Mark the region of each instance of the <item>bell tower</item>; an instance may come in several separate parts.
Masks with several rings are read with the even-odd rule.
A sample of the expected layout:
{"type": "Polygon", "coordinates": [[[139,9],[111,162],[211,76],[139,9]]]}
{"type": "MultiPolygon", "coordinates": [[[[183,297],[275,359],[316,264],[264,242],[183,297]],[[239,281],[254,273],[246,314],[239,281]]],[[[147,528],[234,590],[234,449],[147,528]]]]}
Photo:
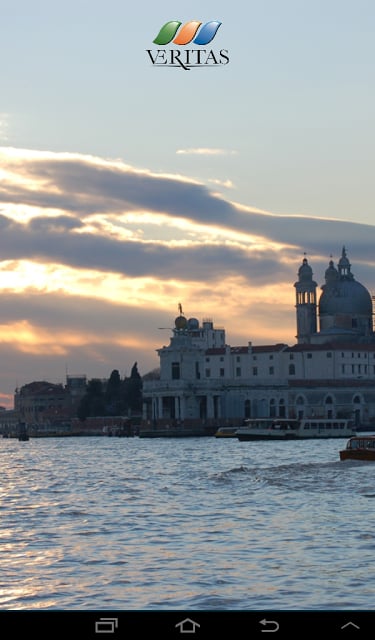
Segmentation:
{"type": "Polygon", "coordinates": [[[311,335],[317,332],[317,314],[316,293],[317,283],[312,279],[313,273],[305,256],[298,271],[298,280],[294,285],[296,292],[297,338],[299,344],[310,343],[311,335]]]}

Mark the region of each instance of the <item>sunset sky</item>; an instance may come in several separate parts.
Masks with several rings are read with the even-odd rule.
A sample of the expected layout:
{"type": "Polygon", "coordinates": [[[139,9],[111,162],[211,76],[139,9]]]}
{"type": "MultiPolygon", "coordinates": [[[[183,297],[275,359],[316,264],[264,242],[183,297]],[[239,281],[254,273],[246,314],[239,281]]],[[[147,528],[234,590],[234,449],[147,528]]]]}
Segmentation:
{"type": "Polygon", "coordinates": [[[210,318],[225,329],[228,344],[295,342],[294,286],[305,251],[320,286],[331,255],[336,263],[345,244],[355,278],[375,294],[374,210],[375,86],[375,6],[372,0],[291,1],[158,3],[91,0],[46,1],[0,0],[1,15],[0,188],[0,405],[12,408],[14,388],[37,379],[64,383],[66,373],[108,378],[113,368],[128,376],[135,360],[142,375],[158,366],[157,348],[167,343],[180,302],[187,317],[210,318]],[[153,43],[161,27],[170,20],[222,23],[208,49],[228,51],[229,64],[190,69],[153,66],[145,49],[164,48],[153,43]]]}

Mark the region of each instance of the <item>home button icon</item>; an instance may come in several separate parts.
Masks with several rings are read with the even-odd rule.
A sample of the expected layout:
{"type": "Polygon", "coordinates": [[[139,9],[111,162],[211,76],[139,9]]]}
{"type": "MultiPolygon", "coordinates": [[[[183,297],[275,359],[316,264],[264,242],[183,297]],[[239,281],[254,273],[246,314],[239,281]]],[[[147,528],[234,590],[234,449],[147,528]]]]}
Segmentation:
{"type": "Polygon", "coordinates": [[[200,624],[196,622],[189,618],[185,618],[185,619],[175,625],[176,628],[179,628],[180,633],[187,634],[194,634],[196,633],[196,629],[200,628],[200,624]]]}

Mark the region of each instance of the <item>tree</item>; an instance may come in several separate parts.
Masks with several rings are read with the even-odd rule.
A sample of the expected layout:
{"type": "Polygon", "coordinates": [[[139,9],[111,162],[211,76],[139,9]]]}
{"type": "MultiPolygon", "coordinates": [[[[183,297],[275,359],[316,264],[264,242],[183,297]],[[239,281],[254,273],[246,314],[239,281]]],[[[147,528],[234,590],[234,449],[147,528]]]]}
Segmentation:
{"type": "Polygon", "coordinates": [[[119,372],[116,368],[112,372],[106,386],[105,395],[105,401],[106,415],[121,415],[123,412],[122,384],[119,372]]]}
{"type": "Polygon", "coordinates": [[[129,412],[141,413],[142,409],[142,379],[138,371],[137,362],[135,362],[131,370],[130,377],[123,380],[122,381],[118,370],[114,369],[105,385],[100,379],[95,378],[88,381],[85,394],[80,401],[77,411],[78,418],[83,421],[88,417],[101,416],[118,416],[125,415],[129,412]]]}
{"type": "Polygon", "coordinates": [[[82,398],[78,407],[77,414],[80,420],[84,420],[89,417],[105,415],[105,403],[102,380],[98,379],[90,379],[87,385],[86,393],[82,398]]]}
{"type": "Polygon", "coordinates": [[[141,412],[142,408],[142,379],[138,371],[137,362],[135,362],[131,370],[130,378],[125,379],[124,384],[125,398],[125,402],[128,409],[135,412],[141,412]]]}

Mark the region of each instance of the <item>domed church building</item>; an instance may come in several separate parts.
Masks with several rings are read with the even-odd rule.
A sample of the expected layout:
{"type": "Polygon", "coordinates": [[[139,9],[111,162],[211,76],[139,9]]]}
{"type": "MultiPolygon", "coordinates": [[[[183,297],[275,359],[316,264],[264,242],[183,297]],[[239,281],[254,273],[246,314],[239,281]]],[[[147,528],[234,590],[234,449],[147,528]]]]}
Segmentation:
{"type": "Polygon", "coordinates": [[[215,327],[211,319],[200,320],[184,317],[180,304],[169,346],[159,347],[160,369],[160,380],[145,381],[143,390],[144,402],[144,424],[154,428],[207,425],[218,426],[242,424],[244,419],[253,417],[322,418],[344,418],[352,420],[358,426],[375,427],[375,336],[373,328],[373,307],[371,294],[353,275],[345,247],[336,266],[330,259],[319,299],[317,293],[318,286],[313,277],[313,270],[304,256],[294,284],[296,295],[296,308],[297,342],[292,346],[282,343],[255,346],[250,341],[244,346],[230,346],[226,344],[225,329],[215,327]]]}
{"type": "Polygon", "coordinates": [[[325,273],[325,284],[321,287],[322,291],[318,304],[319,322],[319,333],[316,332],[317,320],[316,289],[317,285],[312,278],[312,270],[305,257],[298,273],[298,282],[295,283],[296,293],[297,323],[297,338],[299,343],[322,343],[330,341],[365,342],[374,339],[373,326],[373,314],[372,299],[367,289],[360,283],[356,281],[351,271],[351,265],[347,257],[345,247],[343,247],[341,257],[336,268],[331,258],[325,273]]]}

